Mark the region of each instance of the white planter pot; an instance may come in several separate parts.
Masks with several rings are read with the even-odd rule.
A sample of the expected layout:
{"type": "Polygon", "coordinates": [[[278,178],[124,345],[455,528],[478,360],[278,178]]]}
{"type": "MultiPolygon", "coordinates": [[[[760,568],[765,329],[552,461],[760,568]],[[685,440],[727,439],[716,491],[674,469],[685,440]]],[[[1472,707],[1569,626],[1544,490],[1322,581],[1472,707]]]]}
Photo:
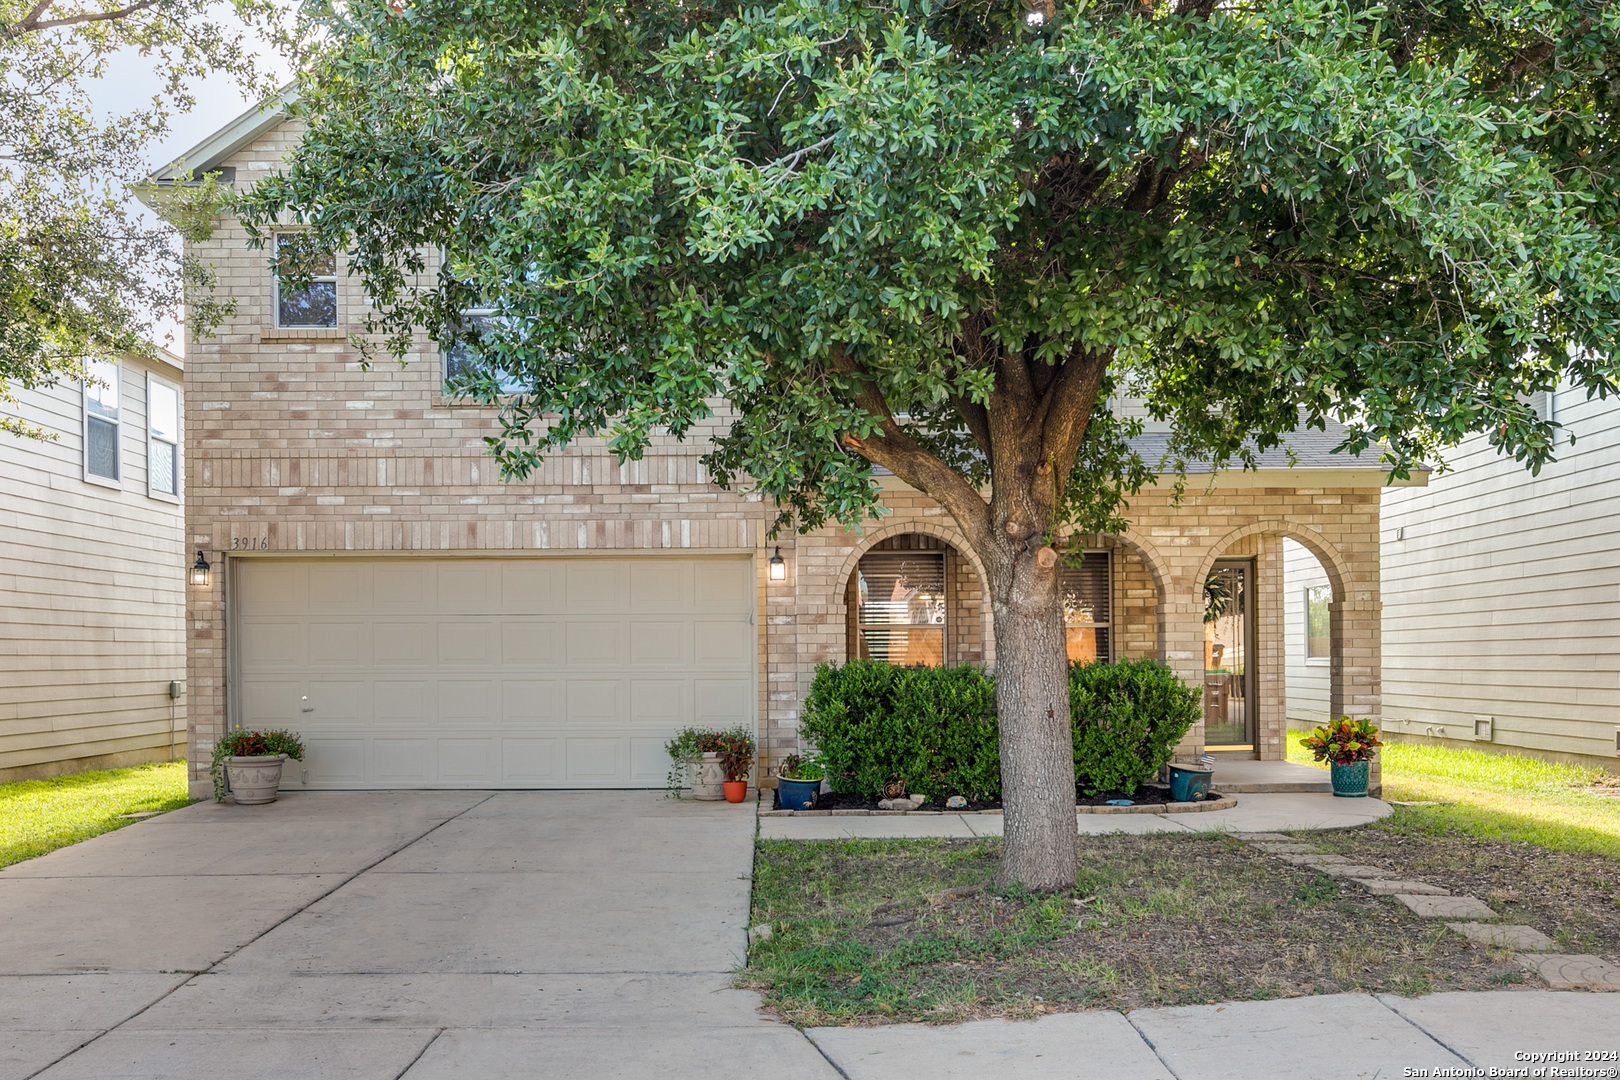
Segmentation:
{"type": "Polygon", "coordinates": [[[687,785],[692,799],[715,801],[724,799],[723,784],[725,777],[719,754],[711,753],[688,759],[686,765],[687,785]]]}
{"type": "Polygon", "coordinates": [[[238,805],[260,805],[275,801],[286,756],[285,754],[258,756],[234,756],[226,758],[225,767],[232,795],[238,805]]]}

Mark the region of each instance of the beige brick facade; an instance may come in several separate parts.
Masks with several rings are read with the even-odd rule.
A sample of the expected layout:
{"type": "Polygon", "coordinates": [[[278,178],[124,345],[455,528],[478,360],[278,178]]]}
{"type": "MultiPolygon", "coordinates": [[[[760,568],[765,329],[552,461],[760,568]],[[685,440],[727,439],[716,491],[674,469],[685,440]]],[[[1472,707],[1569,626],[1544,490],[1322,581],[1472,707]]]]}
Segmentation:
{"type": "MultiPolygon", "coordinates": [[[[450,554],[476,552],[546,555],[659,551],[753,553],[758,578],[759,712],[761,753],[767,765],[796,748],[800,705],[818,663],[846,659],[850,640],[849,583],[859,556],[881,544],[911,544],[915,535],[945,547],[950,584],[949,653],[958,662],[995,664],[995,648],[981,568],[941,506],[887,478],[884,502],[889,513],[857,534],[833,527],[770,541],[765,533],[775,509],[756,498],[714,487],[698,459],[708,436],[700,430],[689,443],[659,442],[642,461],[618,464],[598,441],[586,440],[550,457],[535,476],[504,483],[482,440],[497,430],[494,410],[444,402],[439,356],[427,341],[400,366],[384,361],[366,371],[347,339],[364,309],[358,284],[339,277],[339,331],[277,331],[272,322],[272,280],[265,252],[248,250],[242,228],[227,219],[195,253],[213,264],[238,309],[216,336],[188,343],[188,536],[219,567],[210,585],[188,590],[190,756],[194,791],[203,791],[212,742],[229,724],[231,561],[277,553],[450,554]],[[778,544],[787,567],[785,581],[770,581],[766,561],[778,544]]],[[[1379,710],[1379,473],[1370,469],[1272,471],[1223,480],[1220,490],[1175,501],[1166,490],[1149,489],[1132,501],[1132,527],[1123,537],[1085,537],[1086,546],[1112,550],[1115,655],[1162,657],[1196,686],[1202,679],[1202,584],[1217,557],[1253,557],[1259,595],[1259,754],[1280,758],[1285,714],[1281,628],[1281,536],[1291,536],[1315,552],[1333,580],[1334,711],[1376,717],[1379,710]]],[[[284,124],[204,166],[233,165],[239,191],[274,167],[297,135],[284,124]]],[[[1181,748],[1190,757],[1204,745],[1201,724],[1181,748]]]]}

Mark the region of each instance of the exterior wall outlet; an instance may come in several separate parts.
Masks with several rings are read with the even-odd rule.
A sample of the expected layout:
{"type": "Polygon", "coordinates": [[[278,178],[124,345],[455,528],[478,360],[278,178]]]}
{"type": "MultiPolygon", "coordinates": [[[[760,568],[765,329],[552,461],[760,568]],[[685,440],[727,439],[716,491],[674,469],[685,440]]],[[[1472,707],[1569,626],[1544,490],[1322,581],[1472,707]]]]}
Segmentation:
{"type": "Polygon", "coordinates": [[[1474,720],[1474,738],[1478,741],[1493,741],[1493,716],[1475,714],[1474,720]]]}

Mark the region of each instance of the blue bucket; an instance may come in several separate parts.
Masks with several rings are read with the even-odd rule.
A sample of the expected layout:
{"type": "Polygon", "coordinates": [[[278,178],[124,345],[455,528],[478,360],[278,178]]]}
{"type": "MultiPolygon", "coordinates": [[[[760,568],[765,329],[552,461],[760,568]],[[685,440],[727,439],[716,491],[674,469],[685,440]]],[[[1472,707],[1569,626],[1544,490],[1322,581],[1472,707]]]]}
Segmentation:
{"type": "Polygon", "coordinates": [[[781,808],[788,810],[807,810],[812,808],[821,783],[820,779],[812,780],[796,780],[785,778],[778,778],[778,797],[781,808]]]}
{"type": "Polygon", "coordinates": [[[1172,764],[1169,767],[1171,801],[1177,802],[1189,802],[1200,801],[1209,793],[1213,770],[1206,767],[1172,764]]]}

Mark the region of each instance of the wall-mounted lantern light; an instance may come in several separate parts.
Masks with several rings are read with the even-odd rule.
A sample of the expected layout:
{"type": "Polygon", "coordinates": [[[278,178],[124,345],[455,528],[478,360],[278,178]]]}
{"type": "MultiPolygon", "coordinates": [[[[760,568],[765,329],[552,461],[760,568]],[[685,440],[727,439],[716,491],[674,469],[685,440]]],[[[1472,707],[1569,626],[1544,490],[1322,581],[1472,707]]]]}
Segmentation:
{"type": "Polygon", "coordinates": [[[775,552],[769,561],[769,580],[778,581],[785,580],[786,574],[785,562],[780,553],[780,547],[775,547],[775,552]]]}
{"type": "Polygon", "coordinates": [[[210,565],[202,551],[198,549],[196,562],[191,566],[189,573],[189,584],[197,586],[208,586],[210,581],[210,565]]]}

